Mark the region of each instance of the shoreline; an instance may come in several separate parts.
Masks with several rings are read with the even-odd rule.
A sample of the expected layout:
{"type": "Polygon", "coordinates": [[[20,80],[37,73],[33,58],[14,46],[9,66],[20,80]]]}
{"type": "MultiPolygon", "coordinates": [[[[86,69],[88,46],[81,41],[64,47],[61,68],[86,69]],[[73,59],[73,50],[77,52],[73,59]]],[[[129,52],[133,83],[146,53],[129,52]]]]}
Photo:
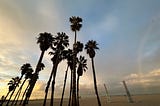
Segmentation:
{"type": "MultiPolygon", "coordinates": [[[[108,101],[107,100],[106,96],[101,96],[100,98],[102,106],[160,106],[160,102],[159,97],[160,99],[160,94],[140,94],[138,95],[132,95],[133,101],[134,101],[133,103],[129,103],[126,96],[124,95],[111,95],[110,102],[108,101]]],[[[83,106],[98,106],[96,96],[94,97],[81,97],[79,101],[80,101],[80,105],[83,106]]],[[[33,99],[28,102],[30,103],[25,106],[41,106],[43,103],[43,99],[33,99]]],[[[60,102],[60,98],[55,98],[54,101],[54,106],[59,106],[60,102]]],[[[63,105],[64,106],[68,106],[68,98],[64,98],[63,105]]],[[[50,99],[47,99],[47,101],[46,106],[49,106],[50,104],[50,99]]]]}

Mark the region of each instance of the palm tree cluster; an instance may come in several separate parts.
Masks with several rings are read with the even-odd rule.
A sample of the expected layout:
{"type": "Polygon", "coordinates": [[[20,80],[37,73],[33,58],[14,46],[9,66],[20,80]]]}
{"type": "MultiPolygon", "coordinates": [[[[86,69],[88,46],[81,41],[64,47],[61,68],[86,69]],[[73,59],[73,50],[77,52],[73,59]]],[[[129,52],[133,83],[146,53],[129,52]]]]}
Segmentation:
{"type": "MultiPolygon", "coordinates": [[[[18,76],[14,78],[11,79],[8,84],[9,85],[8,92],[5,97],[1,104],[2,105],[3,105],[5,101],[6,101],[6,106],[8,106],[10,104],[13,106],[13,105],[17,105],[17,103],[22,91],[22,89],[27,80],[29,81],[32,78],[32,74],[33,70],[30,64],[28,63],[24,64],[23,64],[20,69],[21,73],[21,75],[19,78],[18,76]],[[13,96],[14,92],[15,94],[16,89],[18,89],[17,93],[16,93],[14,98],[13,98],[12,102],[10,101],[13,96]],[[23,76],[25,76],[23,81],[21,85],[21,82],[23,78],[23,76]],[[8,95],[9,97],[7,101],[5,100],[7,99],[8,95]],[[19,90],[18,88],[19,86],[19,90]]],[[[26,92],[23,92],[23,95],[21,99],[22,101],[26,92]]],[[[29,83],[28,81],[28,85],[29,85],[29,83]]]]}
{"type": "Polygon", "coordinates": [[[72,49],[68,48],[69,46],[69,37],[66,33],[62,32],[58,32],[56,35],[52,35],[52,34],[47,32],[41,33],[38,35],[37,42],[39,45],[41,52],[37,65],[34,72],[30,64],[28,63],[24,64],[21,68],[21,75],[19,79],[19,77],[13,78],[12,79],[8,84],[9,85],[9,89],[4,101],[1,104],[3,105],[5,101],[7,106],[11,103],[11,105],[17,105],[17,102],[20,96],[22,97],[20,103],[24,106],[28,103],[29,100],[37,80],[38,80],[39,76],[39,72],[44,69],[45,65],[42,62],[45,52],[50,48],[51,51],[49,53],[52,57],[51,56],[51,61],[53,66],[45,89],[45,95],[43,103],[43,106],[46,106],[46,101],[47,99],[50,86],[51,86],[51,93],[50,106],[53,106],[54,101],[55,87],[57,70],[60,63],[65,60],[67,61],[67,66],[64,79],[64,83],[63,87],[61,100],[60,102],[60,106],[64,105],[63,104],[63,101],[65,90],[66,83],[69,69],[71,72],[70,89],[68,106],[78,106],[80,105],[79,100],[79,82],[80,78],[87,69],[87,60],[85,56],[79,55],[78,54],[84,50],[85,48],[87,53],[91,59],[93,72],[94,85],[95,93],[97,97],[98,105],[101,106],[100,98],[99,97],[97,87],[96,76],[94,64],[95,50],[100,48],[96,47],[98,45],[96,41],[90,40],[86,43],[84,48],[84,45],[84,44],[79,41],[77,41],[77,31],[81,31],[80,30],[82,26],[82,18],[74,16],[73,16],[69,18],[71,30],[74,32],[74,42],[73,47],[72,49]],[[28,84],[23,93],[23,95],[21,95],[22,93],[22,89],[27,80],[28,80],[28,84]],[[14,97],[12,102],[10,101],[15,91],[17,87],[19,87],[18,91],[14,97]],[[10,93],[10,97],[7,101],[6,100],[9,95],[10,93]],[[23,82],[22,80],[23,76],[25,76],[23,82]],[[19,83],[22,82],[21,84],[19,83]]]}

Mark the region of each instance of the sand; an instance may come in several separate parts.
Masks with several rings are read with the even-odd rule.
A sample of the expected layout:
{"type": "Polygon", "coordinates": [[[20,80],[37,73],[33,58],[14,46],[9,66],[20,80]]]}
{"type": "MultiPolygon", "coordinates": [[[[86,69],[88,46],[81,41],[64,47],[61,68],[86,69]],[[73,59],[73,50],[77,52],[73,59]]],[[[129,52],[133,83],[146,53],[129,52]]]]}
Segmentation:
{"type": "MultiPolygon", "coordinates": [[[[153,94],[155,95],[151,94],[153,95],[136,95],[132,96],[134,101],[134,103],[129,103],[126,96],[111,96],[111,101],[109,102],[107,102],[107,98],[105,97],[101,97],[101,100],[102,106],[160,106],[160,95],[158,94],[153,94]]],[[[98,106],[96,97],[82,97],[84,98],[80,98],[80,106],[98,106]]],[[[43,102],[43,100],[31,100],[27,106],[42,106],[43,102]]],[[[59,106],[60,100],[61,99],[55,99],[54,106],[59,106]]],[[[68,100],[69,99],[65,98],[63,104],[63,106],[68,106],[68,100]]],[[[50,100],[47,100],[47,106],[49,106],[50,100]]]]}

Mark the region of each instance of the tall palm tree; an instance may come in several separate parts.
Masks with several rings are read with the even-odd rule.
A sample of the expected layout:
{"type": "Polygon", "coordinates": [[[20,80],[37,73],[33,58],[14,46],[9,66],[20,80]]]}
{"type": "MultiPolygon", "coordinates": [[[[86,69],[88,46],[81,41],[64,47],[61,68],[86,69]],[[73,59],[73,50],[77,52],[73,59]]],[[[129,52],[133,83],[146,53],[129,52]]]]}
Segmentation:
{"type": "Polygon", "coordinates": [[[51,33],[43,32],[45,33],[40,33],[38,38],[37,39],[37,44],[39,44],[41,52],[41,54],[35,70],[35,73],[34,73],[32,78],[30,82],[31,82],[28,90],[26,94],[25,101],[24,99],[23,106],[25,106],[26,103],[29,99],[35,85],[38,78],[38,75],[42,68],[42,61],[45,51],[47,51],[49,47],[51,47],[53,40],[54,40],[51,33]]]}
{"type": "Polygon", "coordinates": [[[89,40],[85,46],[85,48],[87,52],[87,53],[91,59],[92,63],[93,76],[94,80],[94,86],[95,92],[97,97],[98,105],[101,106],[101,104],[98,92],[97,87],[96,75],[95,71],[94,62],[94,58],[96,53],[95,52],[96,49],[100,49],[96,46],[98,45],[96,41],[90,40],[89,40]]]}
{"type": "MultiPolygon", "coordinates": [[[[69,67],[71,71],[73,67],[72,65],[73,61],[72,62],[73,58],[72,51],[73,50],[69,49],[64,52],[67,52],[63,54],[65,54],[64,57],[65,58],[67,59],[67,68],[65,74],[64,83],[62,93],[61,101],[60,102],[60,106],[62,106],[63,102],[63,100],[65,89],[67,77],[68,73],[68,71],[69,67]]],[[[71,95],[71,90],[70,93],[71,95]]]]}
{"type": "Polygon", "coordinates": [[[56,49],[55,50],[53,49],[55,52],[55,54],[52,59],[53,65],[56,67],[51,70],[55,73],[53,75],[52,86],[51,97],[51,101],[50,106],[53,106],[54,100],[54,93],[55,85],[55,81],[57,70],[58,65],[62,60],[66,58],[65,55],[66,55],[65,48],[69,46],[69,38],[66,34],[62,32],[63,33],[57,33],[57,36],[55,38],[55,42],[53,42],[54,45],[56,49]]]}
{"type": "Polygon", "coordinates": [[[26,94],[28,89],[29,89],[31,79],[33,75],[34,74],[31,74],[28,79],[29,79],[28,82],[27,88],[26,86],[24,93],[23,91],[23,94],[21,100],[19,104],[21,105],[25,96],[25,94],[26,94]]]}
{"type": "Polygon", "coordinates": [[[67,64],[67,70],[66,68],[65,74],[64,83],[62,93],[60,104],[60,106],[64,105],[63,104],[63,100],[65,89],[66,83],[68,72],[69,66],[67,64]]]}
{"type": "Polygon", "coordinates": [[[74,33],[75,31],[75,37],[74,41],[75,41],[74,43],[76,43],[76,40],[77,37],[76,32],[79,31],[80,31],[80,29],[82,26],[81,21],[82,23],[82,18],[74,16],[72,16],[72,18],[71,16],[69,20],[71,23],[70,27],[71,25],[71,29],[74,33]]]}
{"type": "Polygon", "coordinates": [[[16,106],[18,101],[18,100],[21,93],[21,91],[25,83],[28,78],[31,78],[33,70],[30,64],[28,68],[28,69],[25,75],[25,79],[21,85],[18,91],[16,96],[14,97],[18,96],[16,101],[15,104],[16,106]]]}
{"type": "Polygon", "coordinates": [[[51,58],[53,65],[53,67],[48,81],[45,91],[45,98],[43,104],[43,106],[47,105],[46,104],[46,101],[48,93],[48,90],[50,85],[51,79],[52,81],[52,87],[51,96],[51,100],[50,105],[53,106],[54,95],[55,81],[57,70],[58,64],[64,59],[63,55],[65,48],[69,46],[69,42],[68,38],[69,38],[66,34],[62,32],[63,33],[57,33],[57,36],[54,37],[53,45],[52,46],[53,52],[50,52],[51,55],[53,55],[52,60],[51,58]]]}
{"type": "MultiPolygon", "coordinates": [[[[11,97],[9,98],[11,98],[15,91],[18,85],[22,79],[24,75],[26,72],[26,67],[29,67],[27,66],[31,64],[24,64],[21,68],[21,77],[20,77],[18,82],[16,86],[13,90],[11,94],[11,97]]],[[[11,105],[13,105],[13,104],[16,98],[16,95],[14,99],[14,100],[13,100],[11,105]]],[[[8,103],[10,102],[9,100],[8,103]]]]}
{"type": "Polygon", "coordinates": [[[78,60],[78,64],[77,73],[78,77],[77,78],[77,106],[79,106],[79,80],[80,76],[84,75],[83,74],[83,71],[86,71],[87,67],[87,58],[86,60],[84,56],[80,56],[78,60]]]}
{"type": "Polygon", "coordinates": [[[68,106],[70,106],[71,102],[72,93],[72,89],[73,79],[72,80],[73,73],[72,75],[73,69],[73,51],[70,53],[72,54],[71,57],[68,58],[68,64],[70,68],[71,73],[70,80],[70,88],[69,99],[68,106]]]}
{"type": "MultiPolygon", "coordinates": [[[[73,89],[72,90],[73,86],[72,88],[73,82],[73,76],[72,78],[73,74],[73,52],[70,54],[72,54],[72,58],[71,56],[69,60],[68,59],[71,71],[71,77],[70,88],[69,101],[68,106],[70,106],[71,100],[72,91],[73,89]]],[[[78,53],[83,51],[83,43],[82,43],[79,41],[77,41],[75,45],[74,51],[75,49],[76,53],[77,55],[78,53]]],[[[76,69],[77,60],[78,60],[76,57],[75,61],[76,59],[75,63],[75,67],[76,69]]],[[[72,100],[73,100],[73,99],[72,98],[72,100]]]]}
{"type": "Polygon", "coordinates": [[[74,16],[72,16],[72,18],[71,16],[69,20],[71,24],[70,27],[71,25],[71,29],[74,33],[75,31],[75,35],[73,47],[73,55],[74,53],[73,58],[73,68],[72,75],[73,73],[72,77],[73,75],[72,80],[73,82],[72,87],[73,85],[72,90],[72,106],[76,106],[76,58],[77,56],[75,48],[76,44],[77,36],[77,31],[79,31],[82,26],[81,21],[82,23],[82,18],[74,16]]]}
{"type": "Polygon", "coordinates": [[[14,81],[10,83],[13,83],[14,87],[13,85],[13,89],[9,99],[8,100],[6,106],[8,106],[11,99],[13,95],[16,88],[16,86],[17,88],[20,82],[20,78],[18,77],[14,77],[16,78],[12,78],[12,81],[14,81]]]}
{"type": "MultiPolygon", "coordinates": [[[[27,72],[31,67],[32,66],[28,63],[24,64],[23,63],[23,67],[22,65],[20,71],[21,69],[21,74],[20,81],[22,78],[27,72]]],[[[24,85],[25,81],[25,79],[22,84],[21,85],[21,86],[16,94],[14,98],[14,100],[13,100],[11,105],[13,105],[20,91],[22,86],[24,85]]],[[[32,69],[32,71],[33,71],[33,70],[32,69]]]]}
{"type": "Polygon", "coordinates": [[[13,91],[16,83],[15,82],[15,78],[11,78],[13,79],[9,81],[8,86],[9,84],[8,92],[5,97],[1,104],[1,106],[2,106],[8,96],[11,92],[12,91],[13,91]]]}

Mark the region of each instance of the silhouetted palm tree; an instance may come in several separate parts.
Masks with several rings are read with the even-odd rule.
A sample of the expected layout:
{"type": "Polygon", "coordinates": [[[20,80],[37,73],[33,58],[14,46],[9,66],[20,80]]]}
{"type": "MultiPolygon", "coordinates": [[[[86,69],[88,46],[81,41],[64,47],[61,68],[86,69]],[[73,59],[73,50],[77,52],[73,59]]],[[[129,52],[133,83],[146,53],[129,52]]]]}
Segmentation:
{"type": "MultiPolygon", "coordinates": [[[[26,66],[27,69],[25,70],[27,70],[25,74],[25,79],[21,85],[17,93],[18,94],[14,97],[17,98],[15,97],[18,96],[16,101],[15,104],[16,106],[18,101],[18,100],[21,93],[21,91],[23,87],[23,86],[28,78],[31,78],[33,70],[30,64],[28,64],[27,68],[26,66]]],[[[26,65],[27,65],[27,64],[26,63],[26,65]]]]}
{"type": "Polygon", "coordinates": [[[77,39],[76,31],[79,31],[82,26],[81,21],[82,23],[82,18],[74,16],[72,16],[72,18],[71,16],[69,20],[71,23],[71,29],[74,33],[75,31],[75,41],[74,39],[75,42],[73,43],[76,43],[76,37],[77,39]]]}
{"type": "Polygon", "coordinates": [[[51,33],[43,32],[45,33],[40,33],[38,38],[37,39],[37,43],[38,43],[40,47],[41,53],[40,57],[35,70],[35,73],[34,73],[32,78],[30,82],[31,82],[28,90],[26,94],[25,101],[24,99],[23,105],[25,106],[26,103],[29,99],[35,85],[38,78],[38,75],[42,68],[42,61],[45,51],[47,51],[49,47],[51,47],[53,40],[54,40],[51,33]]]}
{"type": "Polygon", "coordinates": [[[70,106],[71,102],[71,99],[72,95],[71,97],[72,93],[72,88],[73,78],[72,80],[73,74],[72,75],[73,69],[73,53],[72,51],[72,55],[68,61],[68,64],[70,68],[71,73],[70,80],[70,88],[69,99],[68,106],[70,106]]]}
{"type": "Polygon", "coordinates": [[[71,23],[70,27],[71,25],[71,29],[74,33],[75,31],[75,37],[73,47],[73,70],[72,74],[73,78],[72,77],[73,82],[72,93],[72,106],[76,106],[76,57],[77,55],[75,49],[76,44],[77,40],[76,42],[77,38],[77,36],[76,32],[79,31],[82,26],[81,21],[82,23],[82,18],[74,16],[72,16],[72,18],[71,16],[69,20],[71,23]]]}
{"type": "Polygon", "coordinates": [[[12,78],[11,83],[10,81],[11,85],[14,85],[13,88],[12,92],[9,99],[8,100],[6,106],[8,106],[11,99],[13,95],[16,88],[20,82],[20,78],[18,77],[14,77],[16,78],[12,78]]]}
{"type": "Polygon", "coordinates": [[[52,87],[51,96],[51,100],[50,105],[53,106],[54,96],[55,81],[57,70],[58,64],[64,59],[63,55],[65,48],[69,46],[69,42],[68,37],[65,33],[61,32],[63,33],[57,33],[57,36],[54,37],[53,45],[52,46],[53,52],[50,52],[51,55],[53,55],[52,59],[51,59],[53,64],[52,73],[51,71],[50,77],[47,84],[45,91],[45,97],[43,105],[44,106],[46,105],[46,102],[48,91],[50,85],[51,79],[52,81],[52,87]],[[53,81],[52,79],[53,76],[53,81]]]}
{"type": "Polygon", "coordinates": [[[27,79],[29,79],[28,82],[28,83],[27,87],[26,87],[21,99],[20,104],[21,105],[26,93],[29,88],[31,79],[33,75],[32,73],[31,76],[27,79]]]}
{"type": "MultiPolygon", "coordinates": [[[[22,65],[20,71],[21,69],[21,74],[20,81],[22,78],[27,72],[30,68],[32,66],[28,63],[24,64],[23,63],[23,67],[22,65]]],[[[14,98],[14,100],[13,100],[11,105],[13,105],[21,89],[24,84],[25,79],[22,84],[21,85],[21,86],[18,91],[14,98]]],[[[32,71],[33,71],[33,70],[32,69],[32,71]]]]}
{"type": "Polygon", "coordinates": [[[52,60],[53,64],[55,67],[52,71],[54,72],[53,76],[52,85],[51,100],[51,104],[49,105],[53,106],[54,94],[55,85],[55,81],[57,70],[58,65],[63,59],[67,59],[66,58],[65,54],[66,56],[65,48],[69,46],[69,42],[68,38],[69,38],[66,34],[62,32],[63,33],[57,33],[58,36],[55,37],[55,42],[53,42],[54,45],[56,49],[55,50],[53,49],[55,52],[55,54],[51,60],[52,60]]]}
{"type": "Polygon", "coordinates": [[[13,79],[9,81],[8,86],[9,84],[8,92],[5,97],[1,104],[1,106],[2,106],[6,99],[10,93],[12,91],[13,91],[14,88],[16,83],[15,82],[15,78],[11,78],[13,79]]]}
{"type": "Polygon", "coordinates": [[[77,106],[79,106],[79,80],[80,76],[84,75],[83,74],[83,71],[86,71],[87,67],[87,58],[86,60],[84,56],[80,56],[80,58],[78,60],[78,64],[77,75],[78,73],[77,82],[77,106]]]}
{"type": "MultiPolygon", "coordinates": [[[[69,67],[71,71],[73,67],[72,65],[73,61],[73,59],[72,50],[70,49],[67,50],[63,52],[67,52],[65,53],[64,54],[64,58],[68,59],[67,60],[67,67],[65,75],[63,88],[62,92],[61,103],[60,101],[60,106],[62,106],[63,102],[63,100],[65,89],[67,77],[68,73],[68,71],[69,67]]],[[[71,91],[70,89],[70,93],[71,95],[71,91]]]]}
{"type": "Polygon", "coordinates": [[[75,45],[75,49],[76,53],[82,52],[83,50],[83,43],[82,43],[79,41],[77,41],[75,45]]]}
{"type": "MultiPolygon", "coordinates": [[[[70,90],[69,101],[68,106],[70,106],[71,98],[72,90],[73,80],[73,76],[72,78],[73,74],[72,71],[73,73],[73,51],[72,53],[72,58],[71,56],[69,61],[71,72],[71,77],[70,90]]],[[[77,55],[80,51],[81,53],[83,49],[83,43],[82,43],[79,41],[77,41],[76,45],[75,43],[75,48],[74,48],[77,55]]],[[[77,61],[77,57],[75,60],[76,60],[75,63],[75,69],[76,67],[77,61]]]]}
{"type": "Polygon", "coordinates": [[[95,92],[97,97],[98,103],[99,106],[101,106],[101,104],[98,92],[97,87],[96,75],[94,65],[94,59],[96,52],[95,54],[95,49],[100,49],[96,46],[98,45],[96,41],[90,40],[89,40],[85,46],[86,51],[87,49],[87,54],[89,54],[90,59],[91,57],[92,64],[93,76],[94,80],[94,84],[95,92]]]}
{"type": "MultiPolygon", "coordinates": [[[[11,96],[13,95],[18,85],[19,84],[23,77],[26,72],[26,67],[31,64],[24,64],[21,68],[21,77],[19,79],[19,83],[18,82],[16,86],[13,90],[11,96]]],[[[11,105],[13,105],[13,104],[17,96],[17,94],[14,99],[14,100],[13,100],[11,105]]],[[[8,103],[9,103],[9,102],[8,101],[8,103]]]]}
{"type": "MultiPolygon", "coordinates": [[[[34,74],[33,73],[29,82],[29,88],[27,89],[26,95],[27,95],[27,93],[32,83],[34,83],[31,80],[34,77],[34,74]]],[[[44,69],[45,65],[42,63],[39,64],[40,71],[44,69]]],[[[24,103],[28,104],[29,101],[29,98],[26,101],[24,100],[24,103]]],[[[25,105],[25,104],[22,104],[25,105]]],[[[37,77],[39,77],[37,76],[37,77]]],[[[38,79],[38,78],[37,78],[38,79]]]]}

